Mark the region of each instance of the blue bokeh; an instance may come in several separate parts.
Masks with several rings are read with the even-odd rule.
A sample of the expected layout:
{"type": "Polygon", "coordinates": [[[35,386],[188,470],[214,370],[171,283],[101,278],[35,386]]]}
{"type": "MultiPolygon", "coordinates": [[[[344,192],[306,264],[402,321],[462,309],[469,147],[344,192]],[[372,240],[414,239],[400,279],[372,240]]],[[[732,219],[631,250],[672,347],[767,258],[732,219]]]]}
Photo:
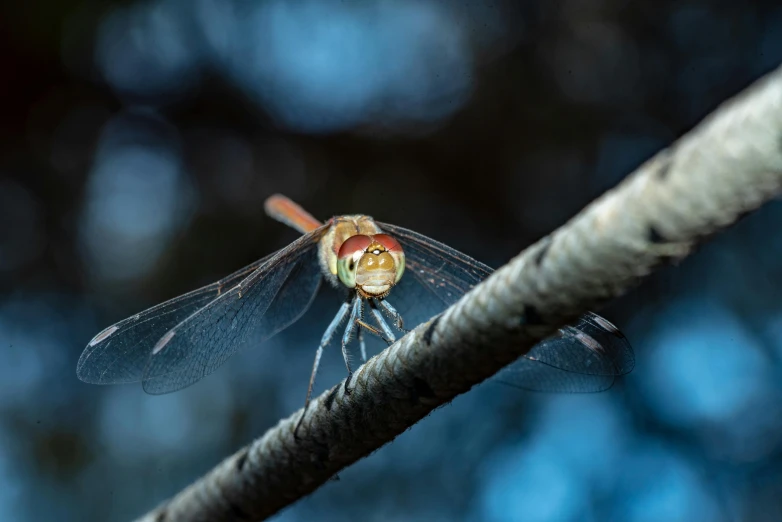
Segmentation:
{"type": "MultiPolygon", "coordinates": [[[[86,40],[81,68],[69,64],[65,84],[35,92],[9,145],[0,154],[0,520],[128,520],[157,505],[302,405],[316,345],[343,297],[325,287],[301,321],[256,349],[240,352],[205,380],[175,394],[149,397],[137,385],[101,387],[80,383],[74,373],[79,354],[91,337],[109,324],[220,277],[291,242],[297,234],[263,216],[262,199],[279,191],[307,204],[319,218],[356,211],[418,230],[496,267],[553,229],[690,128],[721,102],[782,61],[782,9],[775,5],[732,8],[691,1],[650,8],[601,2],[513,2],[454,4],[440,0],[304,1],[144,0],[111,4],[85,28],[75,14],[63,30],[66,41],[86,40]]],[[[775,201],[711,241],[682,263],[654,275],[604,313],[632,340],[637,368],[606,393],[578,395],[530,394],[488,382],[444,406],[274,519],[278,520],[638,521],[778,520],[782,462],[782,236],[778,234],[782,205],[775,201]]],[[[339,382],[346,374],[338,345],[330,345],[322,358],[316,394],[339,382]]]]}
{"type": "Polygon", "coordinates": [[[192,191],[182,170],[182,163],[174,138],[136,141],[145,128],[132,119],[120,117],[106,125],[99,143],[87,188],[88,200],[82,219],[82,241],[85,252],[94,268],[93,274],[100,278],[125,279],[139,277],[153,266],[176,231],[188,222],[192,191]]]}
{"type": "Polygon", "coordinates": [[[219,70],[273,116],[279,124],[298,131],[329,132],[368,123],[391,128],[400,124],[441,121],[462,106],[470,96],[472,68],[467,38],[459,16],[451,14],[441,3],[379,0],[362,5],[340,2],[305,1],[299,2],[269,1],[256,3],[200,1],[160,0],[118,9],[104,20],[99,35],[97,61],[106,81],[126,97],[167,100],[194,84],[195,78],[207,70],[219,70]]]}

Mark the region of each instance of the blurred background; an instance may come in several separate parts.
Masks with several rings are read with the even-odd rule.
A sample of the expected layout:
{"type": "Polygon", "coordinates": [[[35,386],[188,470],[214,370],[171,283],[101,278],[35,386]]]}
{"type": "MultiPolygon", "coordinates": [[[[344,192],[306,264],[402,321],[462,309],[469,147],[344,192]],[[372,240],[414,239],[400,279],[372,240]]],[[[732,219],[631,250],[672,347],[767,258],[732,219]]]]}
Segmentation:
{"type": "MultiPolygon", "coordinates": [[[[559,225],[653,154],[680,136],[730,96],[782,63],[782,9],[778,1],[596,0],[453,2],[442,0],[287,1],[281,0],[41,0],[0,6],[0,278],[0,521],[125,521],[146,512],[302,405],[316,344],[340,302],[332,290],[324,290],[296,328],[239,355],[195,386],[166,396],[146,396],[139,385],[99,387],[76,380],[76,360],[92,336],[109,324],[229,273],[296,239],[297,233],[263,216],[262,202],[271,193],[284,192],[321,218],[357,211],[425,233],[496,267],[559,225]]],[[[605,394],[533,395],[487,382],[432,414],[402,436],[274,518],[279,521],[773,521],[782,520],[782,239],[782,206],[773,202],[705,246],[679,266],[666,269],[600,312],[624,329],[637,351],[637,369],[605,394]]],[[[338,348],[324,354],[318,392],[345,377],[338,348]]]]}

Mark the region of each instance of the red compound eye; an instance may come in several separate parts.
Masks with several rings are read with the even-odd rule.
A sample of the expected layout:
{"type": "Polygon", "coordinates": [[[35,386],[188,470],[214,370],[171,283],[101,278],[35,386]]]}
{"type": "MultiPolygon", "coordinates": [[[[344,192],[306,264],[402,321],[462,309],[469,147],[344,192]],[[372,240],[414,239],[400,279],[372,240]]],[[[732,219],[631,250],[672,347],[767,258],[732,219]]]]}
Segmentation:
{"type": "Polygon", "coordinates": [[[401,252],[402,248],[400,244],[391,236],[386,234],[378,234],[373,236],[374,241],[382,245],[387,251],[392,252],[401,252]]]}
{"type": "Polygon", "coordinates": [[[369,236],[363,235],[354,235],[345,240],[340,247],[338,254],[338,259],[343,259],[351,257],[358,252],[365,252],[372,242],[372,240],[369,236]]]}

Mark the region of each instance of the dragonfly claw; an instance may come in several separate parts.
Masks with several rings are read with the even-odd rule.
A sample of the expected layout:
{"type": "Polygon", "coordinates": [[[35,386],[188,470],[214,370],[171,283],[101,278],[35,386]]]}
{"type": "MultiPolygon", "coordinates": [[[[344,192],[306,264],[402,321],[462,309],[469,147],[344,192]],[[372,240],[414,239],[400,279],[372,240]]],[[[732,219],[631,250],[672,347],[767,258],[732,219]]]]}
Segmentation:
{"type": "Polygon", "coordinates": [[[344,393],[349,396],[352,392],[350,388],[349,389],[350,382],[351,384],[353,374],[349,373],[345,381],[344,388],[344,393]]]}

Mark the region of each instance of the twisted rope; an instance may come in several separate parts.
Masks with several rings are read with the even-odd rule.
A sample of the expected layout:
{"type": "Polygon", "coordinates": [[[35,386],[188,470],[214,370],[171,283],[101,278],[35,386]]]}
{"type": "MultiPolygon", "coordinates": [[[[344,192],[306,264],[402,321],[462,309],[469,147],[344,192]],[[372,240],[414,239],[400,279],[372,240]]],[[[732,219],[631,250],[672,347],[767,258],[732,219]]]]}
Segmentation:
{"type": "Polygon", "coordinates": [[[591,204],[561,228],[524,251],[437,318],[421,325],[357,370],[351,395],[345,395],[341,383],[314,400],[299,432],[300,441],[292,433],[300,412],[280,421],[262,437],[225,460],[212,471],[142,519],[149,521],[262,520],[317,488],[340,470],[384,445],[433,410],[476,385],[530,349],[539,340],[582,313],[628,290],[659,266],[685,257],[703,240],[778,194],[782,185],[782,71],[781,67],[717,110],[690,133],[643,164],[621,184],[591,204]]]}

